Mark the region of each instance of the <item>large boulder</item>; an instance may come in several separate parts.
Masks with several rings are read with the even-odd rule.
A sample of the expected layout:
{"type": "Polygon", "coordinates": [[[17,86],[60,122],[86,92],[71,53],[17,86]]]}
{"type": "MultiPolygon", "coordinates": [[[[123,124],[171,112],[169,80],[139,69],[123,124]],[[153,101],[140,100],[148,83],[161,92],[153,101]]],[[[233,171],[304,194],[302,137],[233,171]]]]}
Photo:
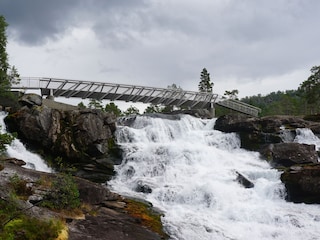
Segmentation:
{"type": "Polygon", "coordinates": [[[261,152],[261,153],[273,166],[278,167],[288,167],[292,166],[296,164],[301,164],[318,163],[318,155],[315,148],[315,145],[302,144],[296,143],[279,143],[277,144],[271,144],[265,147],[261,152]]]}
{"type": "Polygon", "coordinates": [[[20,97],[19,102],[22,106],[27,106],[32,107],[34,105],[41,106],[42,104],[42,97],[36,94],[25,94],[20,97]]]}
{"type": "Polygon", "coordinates": [[[297,203],[301,203],[301,202],[310,204],[315,203],[320,204],[320,164],[311,164],[309,165],[296,165],[291,167],[282,173],[281,179],[284,183],[286,187],[287,193],[287,200],[297,203]]]}
{"type": "Polygon", "coordinates": [[[97,110],[90,109],[63,111],[56,109],[49,108],[45,106],[35,106],[29,107],[25,106],[14,114],[10,115],[6,118],[6,122],[10,131],[17,132],[20,138],[24,139],[29,143],[33,144],[48,151],[55,156],[61,156],[76,161],[99,157],[107,154],[110,146],[113,141],[113,134],[116,128],[116,117],[112,114],[97,110]]]}

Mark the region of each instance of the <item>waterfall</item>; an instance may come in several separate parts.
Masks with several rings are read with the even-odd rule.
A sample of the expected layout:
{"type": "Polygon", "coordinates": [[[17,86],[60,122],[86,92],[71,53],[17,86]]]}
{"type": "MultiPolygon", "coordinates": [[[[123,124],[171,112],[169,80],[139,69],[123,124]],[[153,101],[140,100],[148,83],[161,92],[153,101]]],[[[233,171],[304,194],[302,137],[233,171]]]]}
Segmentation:
{"type": "MultiPolygon", "coordinates": [[[[40,156],[27,150],[25,146],[23,144],[19,139],[14,139],[14,141],[9,145],[7,145],[7,149],[6,152],[9,157],[20,159],[26,162],[25,168],[33,169],[39,171],[47,172],[51,172],[53,171],[45,162],[40,156]]],[[[0,119],[1,133],[6,133],[6,127],[4,121],[5,116],[6,118],[6,113],[4,112],[0,112],[0,119]]]]}
{"type": "Polygon", "coordinates": [[[212,129],[216,120],[204,120],[185,115],[181,115],[179,120],[174,120],[142,116],[138,116],[129,122],[128,126],[122,125],[117,127],[117,140],[123,151],[123,163],[115,168],[117,175],[108,183],[113,190],[121,194],[145,199],[164,212],[162,220],[166,230],[172,239],[179,240],[198,240],[215,239],[220,240],[276,239],[305,240],[318,239],[320,235],[320,207],[316,205],[295,204],[284,201],[285,189],[280,180],[280,172],[270,167],[266,161],[262,160],[257,152],[250,152],[240,148],[240,142],[238,136],[234,133],[224,133],[212,129]],[[246,188],[237,181],[237,173],[240,173],[254,183],[254,188],[246,188]]]}
{"type": "Polygon", "coordinates": [[[320,151],[320,139],[316,136],[313,133],[310,129],[306,128],[300,128],[296,129],[296,137],[294,138],[294,142],[309,144],[313,144],[316,146],[316,150],[319,151],[320,151]]]}

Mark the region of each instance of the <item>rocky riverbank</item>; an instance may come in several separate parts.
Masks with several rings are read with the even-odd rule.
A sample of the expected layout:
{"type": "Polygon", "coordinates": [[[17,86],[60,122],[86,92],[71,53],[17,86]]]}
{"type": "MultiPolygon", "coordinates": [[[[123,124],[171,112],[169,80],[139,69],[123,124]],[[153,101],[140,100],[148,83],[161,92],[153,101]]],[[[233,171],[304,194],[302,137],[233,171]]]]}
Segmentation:
{"type": "MultiPolygon", "coordinates": [[[[45,173],[23,168],[14,164],[18,161],[8,160],[1,160],[0,183],[0,201],[13,201],[18,201],[19,209],[6,223],[1,219],[0,223],[7,225],[11,222],[13,226],[20,219],[22,214],[45,221],[55,219],[64,222],[68,229],[62,234],[60,234],[60,240],[67,239],[74,240],[95,239],[108,240],[121,239],[136,240],[144,239],[148,240],[165,239],[166,236],[162,229],[160,218],[161,214],[154,211],[149,203],[136,201],[126,198],[114,193],[110,192],[105,186],[88,181],[81,178],[73,178],[79,191],[79,195],[81,206],[75,210],[51,210],[45,207],[40,207],[39,204],[50,188],[50,183],[58,176],[55,174],[45,173]],[[14,192],[13,178],[15,183],[19,182],[19,192],[14,192]],[[12,198],[13,191],[16,195],[16,200],[12,198]]],[[[21,232],[15,232],[23,237],[25,233],[21,232]]]]}
{"type": "Polygon", "coordinates": [[[320,136],[320,115],[310,116],[307,118],[288,116],[277,116],[258,118],[253,118],[241,116],[233,116],[229,115],[218,118],[216,122],[215,129],[225,132],[235,132],[239,134],[241,141],[241,147],[246,149],[260,152],[263,159],[270,162],[271,165],[283,172],[281,178],[286,187],[287,193],[287,200],[298,203],[302,202],[307,203],[320,203],[320,165],[318,161],[320,155],[314,144],[301,144],[293,141],[301,129],[310,129],[316,135],[320,136]]]}

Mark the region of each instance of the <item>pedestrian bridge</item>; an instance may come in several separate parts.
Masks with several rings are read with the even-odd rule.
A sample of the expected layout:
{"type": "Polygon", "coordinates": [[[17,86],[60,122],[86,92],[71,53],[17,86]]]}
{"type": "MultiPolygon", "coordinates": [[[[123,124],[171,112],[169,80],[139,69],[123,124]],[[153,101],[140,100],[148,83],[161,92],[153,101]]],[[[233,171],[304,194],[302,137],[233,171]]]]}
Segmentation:
{"type": "Polygon", "coordinates": [[[121,84],[75,80],[52,78],[31,78],[23,77],[19,83],[12,86],[11,88],[15,90],[27,90],[32,89],[41,91],[41,95],[46,96],[73,98],[105,100],[106,99],[113,101],[117,100],[129,102],[137,102],[148,103],[156,105],[172,105],[192,109],[214,108],[214,104],[240,112],[248,115],[257,116],[261,110],[261,109],[236,100],[225,99],[217,94],[191,91],[186,91],[179,89],[159,88],[142,86],[121,84]]]}

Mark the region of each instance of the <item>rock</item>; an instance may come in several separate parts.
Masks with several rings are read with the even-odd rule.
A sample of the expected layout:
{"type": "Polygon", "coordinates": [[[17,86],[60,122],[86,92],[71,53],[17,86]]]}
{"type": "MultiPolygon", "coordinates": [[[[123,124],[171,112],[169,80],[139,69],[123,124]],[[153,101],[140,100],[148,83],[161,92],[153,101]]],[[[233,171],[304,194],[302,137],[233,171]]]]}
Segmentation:
{"type": "Polygon", "coordinates": [[[19,137],[38,147],[49,151],[52,155],[67,158],[74,162],[77,162],[97,157],[106,155],[113,143],[113,134],[115,130],[116,119],[114,115],[97,110],[90,109],[84,110],[79,110],[61,111],[57,109],[52,109],[45,106],[33,106],[32,108],[24,107],[14,114],[9,115],[5,120],[10,131],[18,133],[19,137]]]}
{"type": "MultiPolygon", "coordinates": [[[[157,221],[160,226],[159,230],[155,231],[151,225],[145,224],[145,221],[154,217],[152,208],[149,213],[143,211],[144,215],[136,215],[128,211],[130,206],[130,201],[117,194],[111,192],[104,186],[79,178],[75,178],[79,190],[81,202],[83,206],[82,208],[85,212],[75,216],[74,213],[70,215],[68,211],[54,212],[47,208],[35,206],[40,203],[46,191],[40,185],[55,178],[56,174],[50,173],[39,172],[29,169],[27,169],[5,162],[5,168],[0,173],[0,199],[13,199],[9,196],[13,189],[9,189],[10,178],[17,175],[32,184],[33,194],[29,196],[29,201],[19,200],[19,207],[25,210],[24,212],[30,216],[40,219],[47,220],[52,217],[66,221],[68,228],[68,239],[73,240],[87,239],[108,240],[120,239],[129,240],[152,240],[169,239],[161,229],[160,216],[157,221]]],[[[139,211],[142,209],[134,209],[139,211]]]]}
{"type": "Polygon", "coordinates": [[[27,106],[31,108],[34,105],[41,106],[42,104],[42,97],[36,94],[25,94],[20,97],[19,102],[22,106],[27,106]]]}
{"type": "Polygon", "coordinates": [[[215,124],[214,129],[224,132],[230,133],[231,132],[235,132],[239,134],[241,142],[241,147],[248,150],[259,151],[266,145],[275,143],[279,143],[283,142],[283,130],[294,132],[295,129],[300,128],[310,128],[315,134],[320,133],[320,122],[316,122],[308,121],[298,117],[286,116],[271,116],[260,118],[255,118],[238,115],[225,115],[217,119],[215,124]]]}
{"type": "Polygon", "coordinates": [[[229,133],[234,132],[249,132],[260,131],[261,127],[257,124],[256,123],[257,120],[258,119],[240,115],[225,115],[223,116],[218,118],[216,121],[214,128],[216,130],[229,133]]]}
{"type": "Polygon", "coordinates": [[[5,159],[5,160],[10,163],[18,166],[22,166],[26,165],[26,162],[20,159],[12,158],[9,158],[5,159]]]}
{"type": "Polygon", "coordinates": [[[79,178],[75,178],[76,183],[78,187],[79,192],[81,201],[82,202],[93,205],[98,204],[104,201],[109,191],[107,188],[99,184],[93,183],[87,180],[79,178]]]}
{"type": "Polygon", "coordinates": [[[296,143],[280,143],[276,144],[271,144],[264,148],[261,153],[273,166],[278,167],[289,167],[296,164],[300,164],[317,163],[318,161],[318,155],[315,148],[315,145],[302,144],[296,143]]]}
{"type": "Polygon", "coordinates": [[[180,110],[175,110],[171,112],[165,114],[173,115],[171,114],[175,115],[182,114],[186,114],[199,118],[207,119],[211,119],[215,117],[213,112],[209,110],[205,109],[184,109],[180,110]]]}
{"type": "Polygon", "coordinates": [[[253,188],[254,186],[254,185],[250,180],[240,173],[236,171],[237,176],[236,180],[242,185],[246,188],[253,188]]]}
{"type": "Polygon", "coordinates": [[[284,182],[287,192],[287,200],[297,203],[320,204],[320,164],[311,164],[309,165],[292,166],[282,173],[281,178],[282,182],[284,182]]]}
{"type": "Polygon", "coordinates": [[[152,188],[148,185],[142,182],[143,181],[139,181],[138,180],[137,185],[135,189],[137,192],[148,193],[152,193],[152,188]]]}

